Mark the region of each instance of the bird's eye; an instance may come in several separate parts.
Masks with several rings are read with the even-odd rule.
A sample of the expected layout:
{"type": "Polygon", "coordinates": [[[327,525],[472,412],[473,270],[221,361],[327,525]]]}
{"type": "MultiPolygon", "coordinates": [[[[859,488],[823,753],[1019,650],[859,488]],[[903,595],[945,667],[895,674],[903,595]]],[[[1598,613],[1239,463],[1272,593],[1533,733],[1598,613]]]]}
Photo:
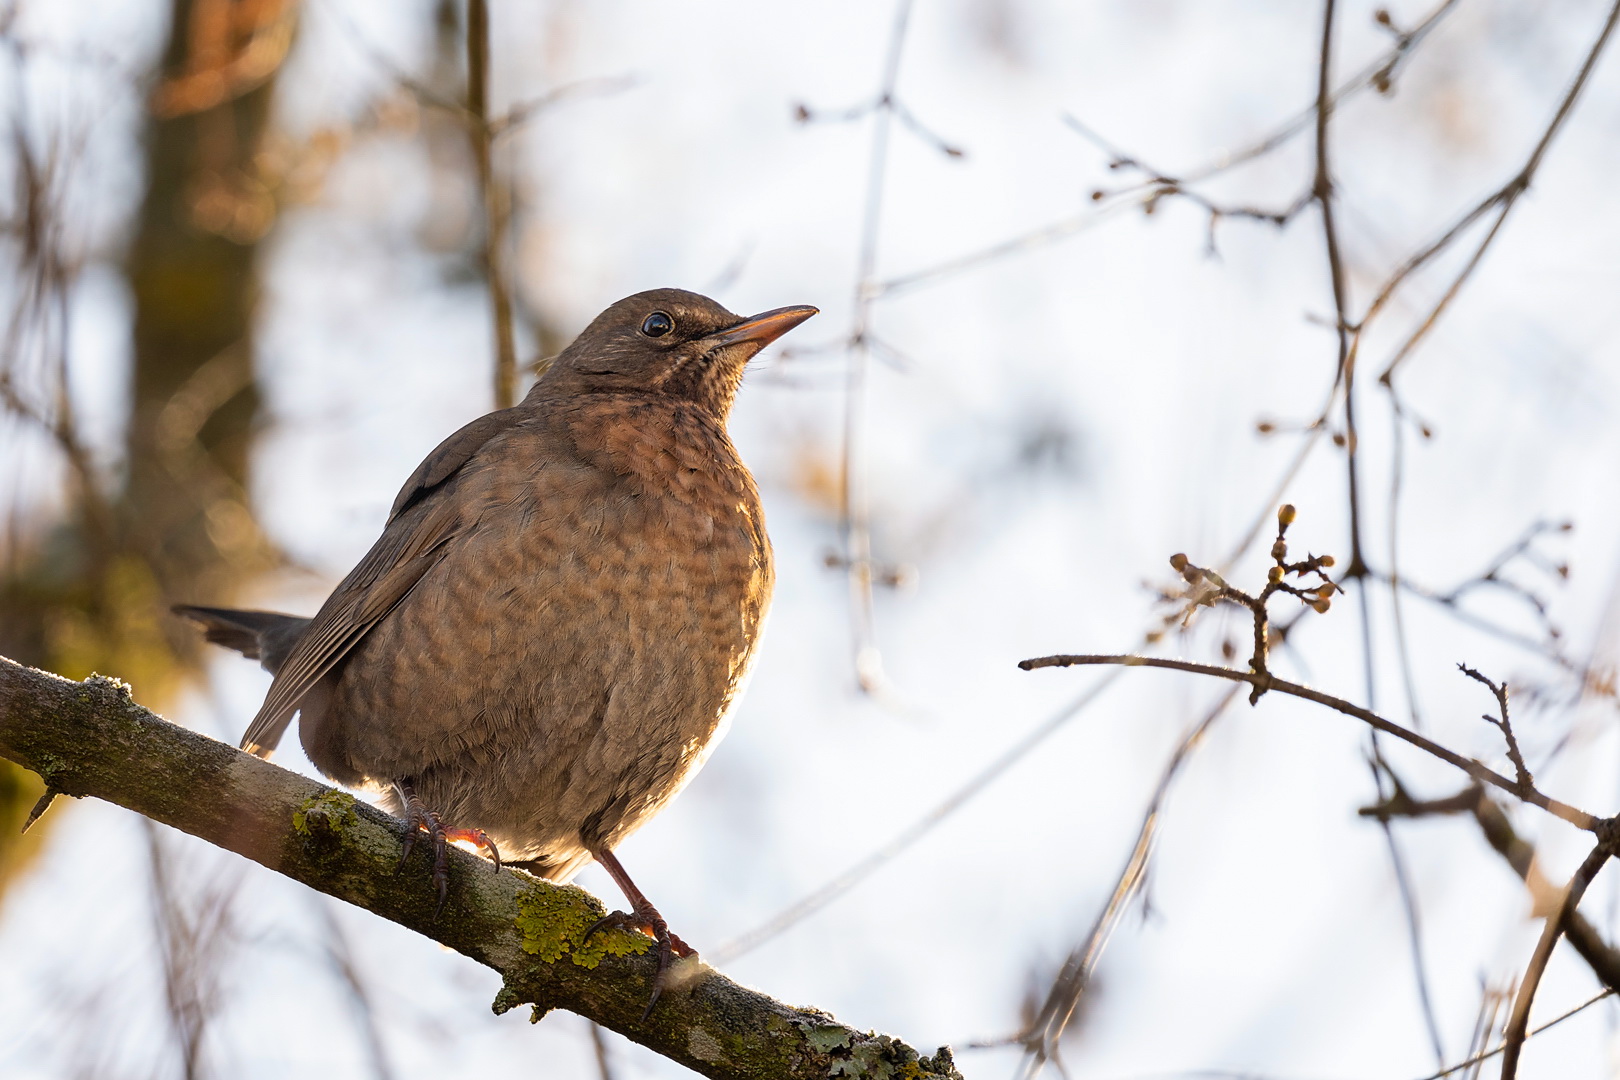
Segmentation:
{"type": "Polygon", "coordinates": [[[674,330],[674,321],[668,314],[661,311],[656,311],[645,319],[641,327],[641,332],[649,337],[656,338],[666,336],[674,330]]]}

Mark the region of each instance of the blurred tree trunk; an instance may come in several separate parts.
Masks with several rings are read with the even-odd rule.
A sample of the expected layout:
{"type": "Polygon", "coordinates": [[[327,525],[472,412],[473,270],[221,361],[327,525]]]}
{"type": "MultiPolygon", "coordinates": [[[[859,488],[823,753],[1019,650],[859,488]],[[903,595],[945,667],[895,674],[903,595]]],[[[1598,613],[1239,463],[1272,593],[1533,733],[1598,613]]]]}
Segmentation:
{"type": "MultiPolygon", "coordinates": [[[[133,300],[131,406],[121,478],[102,492],[93,476],[80,474],[75,504],[60,523],[29,523],[27,531],[44,538],[0,580],[0,653],[82,679],[93,670],[116,672],[153,700],[165,701],[196,654],[195,640],[166,613],[173,599],[223,599],[230,585],[272,564],[274,556],[251,514],[245,486],[248,454],[258,407],[252,339],[259,245],[275,220],[275,201],[255,162],[267,126],[274,82],[293,32],[293,0],[172,0],[170,32],[147,117],[144,145],[147,186],[124,267],[133,300]]],[[[36,778],[0,761],[0,892],[36,845],[38,828],[21,841],[18,826],[41,792],[36,778]]]]}

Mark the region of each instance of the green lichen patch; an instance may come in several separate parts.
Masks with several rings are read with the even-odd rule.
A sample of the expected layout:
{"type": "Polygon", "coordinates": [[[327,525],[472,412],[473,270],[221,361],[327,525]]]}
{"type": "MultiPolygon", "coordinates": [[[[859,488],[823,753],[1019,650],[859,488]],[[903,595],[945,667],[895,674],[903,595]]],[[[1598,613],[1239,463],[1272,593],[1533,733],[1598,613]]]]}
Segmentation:
{"type": "Polygon", "coordinates": [[[800,1029],[808,1046],[815,1051],[822,1054],[832,1054],[836,1051],[846,1049],[850,1046],[852,1033],[848,1028],[837,1024],[820,1025],[801,1021],[797,1025],[800,1029]]]}
{"type": "Polygon", "coordinates": [[[522,937],[522,949],[547,963],[555,962],[566,954],[576,966],[594,970],[604,957],[610,955],[620,957],[645,953],[654,943],[641,933],[605,928],[592,935],[588,943],[580,944],[588,930],[600,917],[585,892],[573,887],[535,885],[519,892],[516,926],[522,937]]]}
{"type": "Polygon", "coordinates": [[[935,1058],[923,1058],[910,1046],[889,1036],[868,1032],[862,1035],[833,1022],[818,1022],[815,1017],[793,1021],[809,1049],[830,1059],[827,1068],[827,1076],[864,1080],[922,1080],[929,1077],[959,1077],[947,1048],[941,1048],[935,1058]]]}
{"type": "Polygon", "coordinates": [[[850,1049],[848,1057],[835,1062],[828,1072],[829,1077],[871,1078],[875,1080],[917,1080],[924,1075],[918,1061],[918,1055],[911,1048],[888,1037],[880,1035],[856,1042],[850,1049]]]}
{"type": "Polygon", "coordinates": [[[359,819],[355,806],[357,800],[352,794],[329,789],[305,799],[292,815],[293,828],[299,835],[312,838],[318,833],[331,836],[358,825],[359,819]]]}

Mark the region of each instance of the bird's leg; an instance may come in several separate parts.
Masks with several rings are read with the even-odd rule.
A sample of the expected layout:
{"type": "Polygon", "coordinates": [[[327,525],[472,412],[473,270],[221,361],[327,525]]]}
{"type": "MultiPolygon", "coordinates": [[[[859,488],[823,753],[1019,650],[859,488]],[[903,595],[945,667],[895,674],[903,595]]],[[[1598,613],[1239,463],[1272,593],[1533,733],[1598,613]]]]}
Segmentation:
{"type": "Polygon", "coordinates": [[[393,782],[404,809],[408,832],[403,844],[399,867],[403,867],[413,849],[419,832],[426,831],[433,845],[433,865],[432,878],[438,897],[435,919],[446,901],[448,888],[448,861],[447,846],[450,841],[471,842],[490,856],[498,873],[501,865],[499,852],[493,840],[480,829],[463,829],[445,826],[437,813],[423,803],[409,780],[399,779],[393,782]]]}
{"type": "Polygon", "coordinates": [[[617,911],[599,920],[588,929],[582,940],[582,945],[599,930],[610,927],[641,932],[653,937],[658,947],[658,963],[652,995],[641,1019],[647,1019],[663,988],[666,972],[675,957],[687,958],[697,955],[696,951],[670,931],[663,917],[634,883],[612,852],[604,847],[590,847],[590,851],[595,859],[611,876],[631,905],[630,912],[617,911]]]}

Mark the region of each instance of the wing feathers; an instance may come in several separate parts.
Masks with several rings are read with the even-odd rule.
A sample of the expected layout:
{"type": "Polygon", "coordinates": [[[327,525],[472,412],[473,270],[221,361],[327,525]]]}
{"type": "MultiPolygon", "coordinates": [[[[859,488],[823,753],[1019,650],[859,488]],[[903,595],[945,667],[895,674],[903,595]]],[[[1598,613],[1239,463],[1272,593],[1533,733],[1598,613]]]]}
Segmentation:
{"type": "Polygon", "coordinates": [[[371,628],[387,615],[446,553],[448,544],[476,524],[472,509],[456,496],[456,475],[489,440],[523,418],[518,408],[485,415],[448,438],[421,464],[399,493],[387,527],[371,550],[328,598],[276,676],[264,702],[240,743],[245,750],[267,758],[287,729],[301,699],[353,649],[371,628]]]}

